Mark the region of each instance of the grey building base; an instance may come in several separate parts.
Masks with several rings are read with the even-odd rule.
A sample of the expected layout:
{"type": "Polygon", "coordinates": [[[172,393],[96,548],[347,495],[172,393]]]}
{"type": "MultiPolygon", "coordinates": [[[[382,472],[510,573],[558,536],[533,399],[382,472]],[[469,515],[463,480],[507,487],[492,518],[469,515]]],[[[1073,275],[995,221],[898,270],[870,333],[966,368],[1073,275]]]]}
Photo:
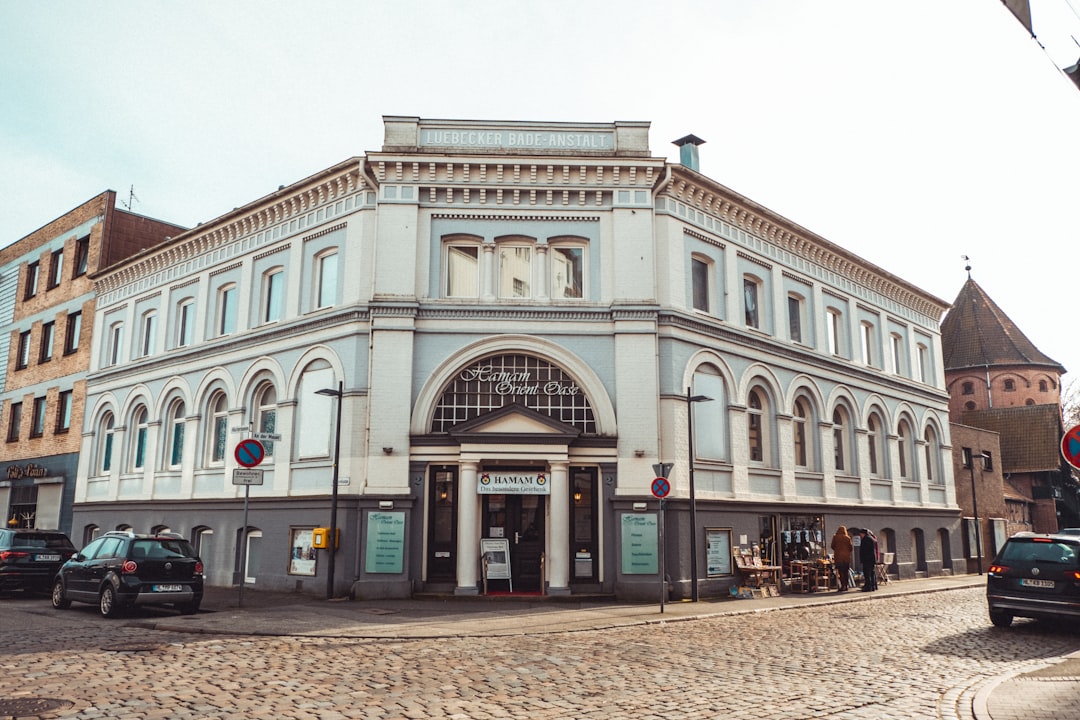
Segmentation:
{"type": "MultiPolygon", "coordinates": [[[[659,604],[661,597],[661,586],[658,578],[648,582],[633,582],[617,581],[613,589],[617,602],[646,602],[655,601],[659,604]]],[[[670,592],[670,582],[668,588],[670,592]]]]}
{"type": "Polygon", "coordinates": [[[412,595],[411,584],[406,580],[395,580],[393,581],[357,581],[352,584],[350,592],[352,598],[358,600],[387,599],[409,599],[412,595]]]}

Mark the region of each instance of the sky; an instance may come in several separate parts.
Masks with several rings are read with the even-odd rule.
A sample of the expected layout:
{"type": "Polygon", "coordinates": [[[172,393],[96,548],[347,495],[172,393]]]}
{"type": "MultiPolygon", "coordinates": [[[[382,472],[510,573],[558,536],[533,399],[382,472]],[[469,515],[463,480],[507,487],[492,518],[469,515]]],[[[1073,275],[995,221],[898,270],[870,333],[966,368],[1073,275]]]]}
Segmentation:
{"type": "Polygon", "coordinates": [[[998,0],[830,0],[545,0],[309,0],[0,2],[0,247],[16,241],[108,188],[136,213],[190,227],[207,221],[348,158],[381,149],[384,114],[457,119],[588,122],[649,121],[652,155],[678,161],[674,140],[692,132],[701,138],[700,171],[731,189],[949,303],[970,273],[1038,348],[1080,377],[1080,343],[1067,318],[1077,313],[1080,216],[1080,90],[1059,70],[1080,60],[1080,0],[1031,0],[1035,39],[998,0]]]}

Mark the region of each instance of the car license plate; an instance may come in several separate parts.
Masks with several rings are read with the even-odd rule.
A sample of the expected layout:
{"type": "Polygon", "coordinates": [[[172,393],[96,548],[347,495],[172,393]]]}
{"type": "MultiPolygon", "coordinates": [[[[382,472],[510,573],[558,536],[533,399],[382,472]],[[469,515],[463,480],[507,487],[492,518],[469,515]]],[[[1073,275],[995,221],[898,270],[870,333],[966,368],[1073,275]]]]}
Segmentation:
{"type": "Polygon", "coordinates": [[[36,560],[40,562],[56,562],[60,560],[60,556],[57,554],[40,554],[36,556],[36,560]]]}
{"type": "Polygon", "coordinates": [[[183,586],[178,584],[163,584],[152,586],[153,592],[179,592],[183,590],[183,586]]]}
{"type": "Polygon", "coordinates": [[[1054,581],[1048,580],[1023,578],[1020,581],[1020,585],[1023,587],[1045,588],[1052,589],[1055,585],[1054,581]]]}

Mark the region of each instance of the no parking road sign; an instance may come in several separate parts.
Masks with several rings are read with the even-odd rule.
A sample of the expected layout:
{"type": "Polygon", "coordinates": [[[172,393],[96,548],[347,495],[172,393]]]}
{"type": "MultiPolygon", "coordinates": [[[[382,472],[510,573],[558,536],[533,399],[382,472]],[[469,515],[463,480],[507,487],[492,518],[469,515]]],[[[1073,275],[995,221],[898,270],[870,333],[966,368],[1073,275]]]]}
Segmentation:
{"type": "Polygon", "coordinates": [[[1064,458],[1072,467],[1080,469],[1080,425],[1071,427],[1064,435],[1061,442],[1061,451],[1064,458]]]}
{"type": "Polygon", "coordinates": [[[670,483],[667,478],[661,477],[656,477],[652,483],[651,489],[654,496],[660,499],[666,498],[670,491],[670,483]]]}
{"type": "Polygon", "coordinates": [[[238,464],[246,468],[250,468],[259,464],[265,458],[265,450],[262,444],[258,440],[252,439],[245,439],[238,443],[234,452],[234,456],[238,464]]]}

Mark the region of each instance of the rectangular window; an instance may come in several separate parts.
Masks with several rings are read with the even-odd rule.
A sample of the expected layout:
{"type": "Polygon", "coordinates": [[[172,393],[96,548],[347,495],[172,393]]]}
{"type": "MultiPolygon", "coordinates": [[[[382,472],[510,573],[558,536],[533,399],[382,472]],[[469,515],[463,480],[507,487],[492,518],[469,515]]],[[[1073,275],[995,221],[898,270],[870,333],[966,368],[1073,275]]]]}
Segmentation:
{"type": "Polygon", "coordinates": [[[531,297],[531,248],[522,246],[504,246],[499,248],[499,296],[503,298],[526,298],[531,297]]]}
{"type": "Polygon", "coordinates": [[[789,339],[794,342],[802,343],[802,308],[803,304],[801,299],[795,296],[789,296],[788,301],[789,339]]]}
{"type": "Polygon", "coordinates": [[[553,299],[579,299],[583,297],[584,266],[584,249],[579,247],[564,247],[551,248],[552,276],[552,282],[551,295],[553,299]]]}
{"type": "Polygon", "coordinates": [[[694,309],[704,312],[709,312],[710,308],[709,297],[709,264],[701,260],[694,258],[691,262],[692,300],[694,309]]]}
{"type": "Polygon", "coordinates": [[[156,313],[148,313],[143,317],[142,340],[140,350],[141,357],[145,357],[151,355],[154,349],[156,341],[156,313]]]}
{"type": "Polygon", "coordinates": [[[236,285],[225,288],[220,292],[218,333],[220,335],[226,335],[234,333],[236,329],[237,305],[236,294],[237,296],[236,285]]]}
{"type": "Polygon", "coordinates": [[[29,365],[30,345],[30,331],[20,332],[18,343],[18,354],[16,360],[16,369],[24,369],[29,365]]]}
{"type": "Polygon", "coordinates": [[[38,397],[34,399],[33,405],[32,424],[30,437],[34,438],[41,437],[44,433],[45,423],[46,401],[46,397],[38,397]]]}
{"type": "Polygon", "coordinates": [[[39,275],[39,262],[30,262],[27,269],[26,281],[23,298],[28,299],[33,297],[37,294],[39,275]]]}
{"type": "Polygon", "coordinates": [[[102,473],[105,474],[111,470],[111,460],[113,445],[114,434],[110,431],[105,438],[102,456],[102,473]]]}
{"type": "Polygon", "coordinates": [[[918,367],[919,375],[918,380],[925,383],[929,382],[928,350],[926,346],[920,344],[917,349],[918,361],[918,367]]]}
{"type": "Polygon", "coordinates": [[[987,471],[991,471],[993,468],[992,454],[988,452],[984,451],[981,456],[982,464],[982,470],[987,471]]]}
{"type": "Polygon", "coordinates": [[[73,277],[78,277],[86,274],[88,267],[88,263],[90,244],[90,237],[87,235],[76,240],[76,252],[75,265],[73,277]]]}
{"type": "Polygon", "coordinates": [[[338,262],[338,258],[336,252],[319,258],[317,308],[333,306],[337,300],[338,262]]]}
{"type": "Polygon", "coordinates": [[[961,453],[962,465],[965,468],[972,468],[972,452],[971,448],[962,447],[961,453]]]}
{"type": "Polygon", "coordinates": [[[69,432],[71,425],[72,401],[72,390],[60,391],[58,395],[57,414],[55,432],[60,433],[69,432]]]}
{"type": "Polygon", "coordinates": [[[280,320],[282,316],[284,275],[284,271],[276,271],[266,275],[265,295],[264,322],[271,322],[280,320]]]}
{"type": "Polygon", "coordinates": [[[833,355],[840,355],[842,348],[842,316],[840,312],[833,310],[828,310],[827,332],[828,348],[829,353],[833,355]]]}
{"type": "Polygon", "coordinates": [[[902,374],[903,370],[903,342],[901,336],[894,334],[891,337],[891,343],[893,367],[894,374],[902,374]]]}
{"type": "Polygon", "coordinates": [[[65,345],[64,354],[67,355],[78,352],[81,332],[81,312],[75,312],[68,315],[65,333],[65,345]]]}
{"type": "Polygon", "coordinates": [[[109,345],[109,350],[108,365],[115,365],[119,363],[122,358],[121,352],[123,337],[123,327],[122,323],[116,323],[110,328],[109,345]]]}
{"type": "Polygon", "coordinates": [[[745,323],[747,327],[756,328],[760,328],[760,322],[758,306],[759,297],[758,288],[758,284],[753,280],[744,277],[744,305],[745,323]]]}
{"type": "Polygon", "coordinates": [[[9,424],[7,438],[9,442],[17,441],[21,432],[21,420],[22,402],[12,403],[10,407],[9,424]]]}
{"type": "Polygon", "coordinates": [[[63,258],[63,249],[52,252],[50,263],[48,288],[54,288],[58,286],[62,280],[63,258]]]}
{"type": "Polygon", "coordinates": [[[182,347],[190,345],[193,341],[194,329],[194,304],[190,302],[185,302],[179,306],[178,310],[177,327],[177,347],[182,347]]]}
{"type": "Polygon", "coordinates": [[[446,280],[448,297],[462,297],[475,298],[479,296],[479,248],[475,246],[448,246],[447,251],[447,273],[446,280]]]}
{"type": "Polygon", "coordinates": [[[214,418],[214,430],[212,454],[212,461],[216,463],[224,461],[228,434],[227,430],[228,420],[227,416],[221,415],[214,418]]]}
{"type": "Polygon", "coordinates": [[[184,431],[185,427],[182,417],[174,420],[172,431],[172,439],[170,453],[170,467],[180,467],[182,462],[183,454],[184,431]]]}
{"type": "Polygon", "coordinates": [[[43,323],[39,351],[39,363],[45,363],[52,359],[55,334],[54,321],[43,323]]]}
{"type": "Polygon", "coordinates": [[[874,365],[874,327],[866,322],[861,325],[862,333],[862,350],[864,363],[869,366],[874,365]]]}
{"type": "Polygon", "coordinates": [[[145,455],[147,436],[147,427],[141,424],[137,429],[136,433],[134,453],[133,469],[137,470],[145,468],[145,455]]]}

